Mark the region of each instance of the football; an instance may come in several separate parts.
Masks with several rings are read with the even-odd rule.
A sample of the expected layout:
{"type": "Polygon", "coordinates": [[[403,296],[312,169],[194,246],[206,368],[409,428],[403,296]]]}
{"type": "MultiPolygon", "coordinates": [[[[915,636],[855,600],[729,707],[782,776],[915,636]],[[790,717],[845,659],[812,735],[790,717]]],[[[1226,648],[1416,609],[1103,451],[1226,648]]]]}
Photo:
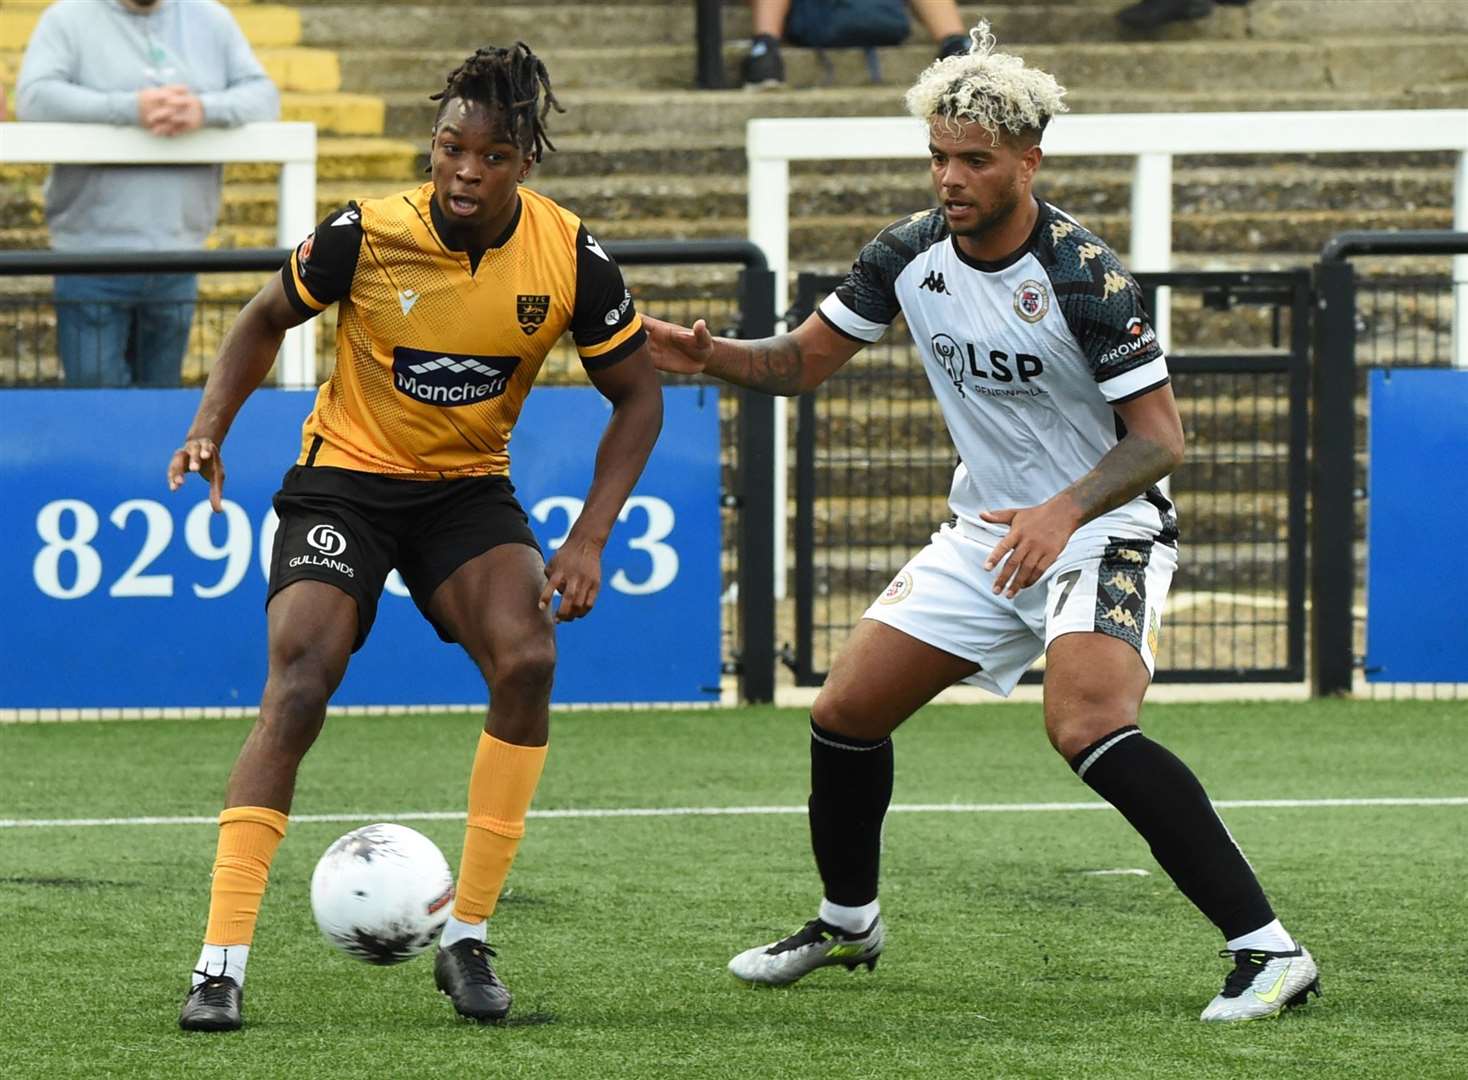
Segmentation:
{"type": "Polygon", "coordinates": [[[442,853],[430,839],[409,827],[380,822],[351,831],[332,843],[318,862],[311,878],[311,902],[316,923],[327,940],[350,956],[378,965],[397,964],[418,955],[437,940],[450,914],[454,891],[452,873],[442,853]]]}

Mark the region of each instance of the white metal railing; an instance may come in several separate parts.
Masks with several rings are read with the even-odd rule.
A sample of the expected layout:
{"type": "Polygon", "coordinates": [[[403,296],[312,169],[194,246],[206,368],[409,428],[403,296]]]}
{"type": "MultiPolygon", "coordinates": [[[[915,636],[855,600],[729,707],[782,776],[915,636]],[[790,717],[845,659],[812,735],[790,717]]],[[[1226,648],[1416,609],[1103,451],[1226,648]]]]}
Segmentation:
{"type": "MultiPolygon", "coordinates": [[[[40,123],[0,123],[0,162],[19,164],[207,164],[259,162],[280,164],[276,240],[279,247],[292,247],[316,225],[316,125],[298,122],[259,122],[228,129],[206,128],[174,137],[157,137],[137,128],[98,124],[40,123]]],[[[279,384],[288,387],[315,386],[315,321],[310,321],[287,333],[277,368],[279,384]]]]}
{"type": "MultiPolygon", "coordinates": [[[[1131,156],[1134,160],[1128,266],[1135,272],[1171,270],[1172,158],[1180,154],[1234,154],[1444,151],[1456,152],[1453,228],[1468,231],[1468,110],[1383,110],[1379,111],[1070,115],[1057,117],[1046,131],[1043,146],[1047,156],[1131,156]]],[[[799,160],[926,158],[926,129],[912,117],[752,119],[747,126],[749,238],[763,249],[775,274],[777,305],[787,303],[789,263],[789,162],[799,160]]],[[[1453,264],[1455,306],[1453,352],[1455,366],[1468,368],[1468,257],[1456,257],[1453,264]]],[[[776,507],[786,505],[787,400],[776,399],[776,507]]],[[[775,516],[775,583],[777,595],[784,596],[786,525],[783,511],[775,516]]],[[[1159,290],[1156,317],[1158,336],[1166,346],[1170,321],[1165,290],[1159,290]]]]}

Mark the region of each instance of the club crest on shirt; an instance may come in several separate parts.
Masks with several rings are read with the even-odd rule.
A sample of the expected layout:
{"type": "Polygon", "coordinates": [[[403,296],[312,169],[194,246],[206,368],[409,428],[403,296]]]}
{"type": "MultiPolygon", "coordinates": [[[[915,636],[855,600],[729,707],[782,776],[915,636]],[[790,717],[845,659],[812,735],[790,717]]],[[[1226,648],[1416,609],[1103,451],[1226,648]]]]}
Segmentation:
{"type": "Polygon", "coordinates": [[[903,569],[879,597],[878,602],[885,605],[895,604],[907,598],[913,592],[913,580],[911,574],[903,569]]]}
{"type": "Polygon", "coordinates": [[[1048,291],[1043,284],[1031,278],[1021,283],[1014,295],[1014,309],[1021,318],[1030,323],[1037,323],[1047,314],[1050,304],[1050,299],[1048,291]]]}
{"type": "Polygon", "coordinates": [[[517,294],[517,319],[523,332],[527,335],[533,334],[544,322],[549,312],[550,298],[549,294],[517,294]]]}

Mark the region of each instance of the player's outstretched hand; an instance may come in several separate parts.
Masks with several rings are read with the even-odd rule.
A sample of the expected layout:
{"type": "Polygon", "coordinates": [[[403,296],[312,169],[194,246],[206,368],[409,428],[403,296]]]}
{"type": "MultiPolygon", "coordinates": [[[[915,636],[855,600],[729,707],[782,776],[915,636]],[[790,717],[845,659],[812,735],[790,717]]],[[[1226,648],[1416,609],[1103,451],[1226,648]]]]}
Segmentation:
{"type": "Polygon", "coordinates": [[[986,522],[1009,525],[1009,531],[994,547],[984,565],[985,571],[997,568],[992,592],[1014,598],[1021,589],[1034,584],[1055,561],[1078,526],[1073,507],[1067,499],[1052,499],[1037,507],[983,511],[980,516],[986,522]]]}
{"type": "Polygon", "coordinates": [[[643,323],[648,335],[652,361],[657,370],[681,374],[697,374],[703,371],[713,353],[713,337],[704,319],[697,320],[691,329],[643,314],[643,323]]]}
{"type": "Polygon", "coordinates": [[[565,622],[580,618],[590,612],[599,592],[601,572],[600,548],[571,538],[559,548],[546,568],[547,580],[539,599],[540,610],[548,609],[556,592],[561,593],[561,601],[555,612],[556,622],[565,622]]]}
{"type": "Polygon", "coordinates": [[[214,440],[206,438],[190,438],[172,455],[168,468],[168,482],[170,491],[177,491],[183,484],[187,473],[198,473],[210,484],[210,507],[217,513],[222,512],[222,496],[225,472],[219,448],[214,440]]]}

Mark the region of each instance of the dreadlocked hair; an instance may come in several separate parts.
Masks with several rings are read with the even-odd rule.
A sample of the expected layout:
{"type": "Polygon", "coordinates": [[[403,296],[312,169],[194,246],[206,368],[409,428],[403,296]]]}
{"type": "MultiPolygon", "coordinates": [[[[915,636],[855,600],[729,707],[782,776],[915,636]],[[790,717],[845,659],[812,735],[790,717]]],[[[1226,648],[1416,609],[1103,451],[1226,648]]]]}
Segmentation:
{"type": "Polygon", "coordinates": [[[445,87],[429,99],[440,102],[434,125],[440,121],[448,101],[454,98],[502,110],[511,140],[524,149],[533,162],[542,160],[545,150],[556,149],[545,131],[545,121],[552,107],[559,112],[565,111],[554,96],[546,67],[524,42],[517,41],[512,48],[490,47],[479,49],[448,75],[445,87]]]}

